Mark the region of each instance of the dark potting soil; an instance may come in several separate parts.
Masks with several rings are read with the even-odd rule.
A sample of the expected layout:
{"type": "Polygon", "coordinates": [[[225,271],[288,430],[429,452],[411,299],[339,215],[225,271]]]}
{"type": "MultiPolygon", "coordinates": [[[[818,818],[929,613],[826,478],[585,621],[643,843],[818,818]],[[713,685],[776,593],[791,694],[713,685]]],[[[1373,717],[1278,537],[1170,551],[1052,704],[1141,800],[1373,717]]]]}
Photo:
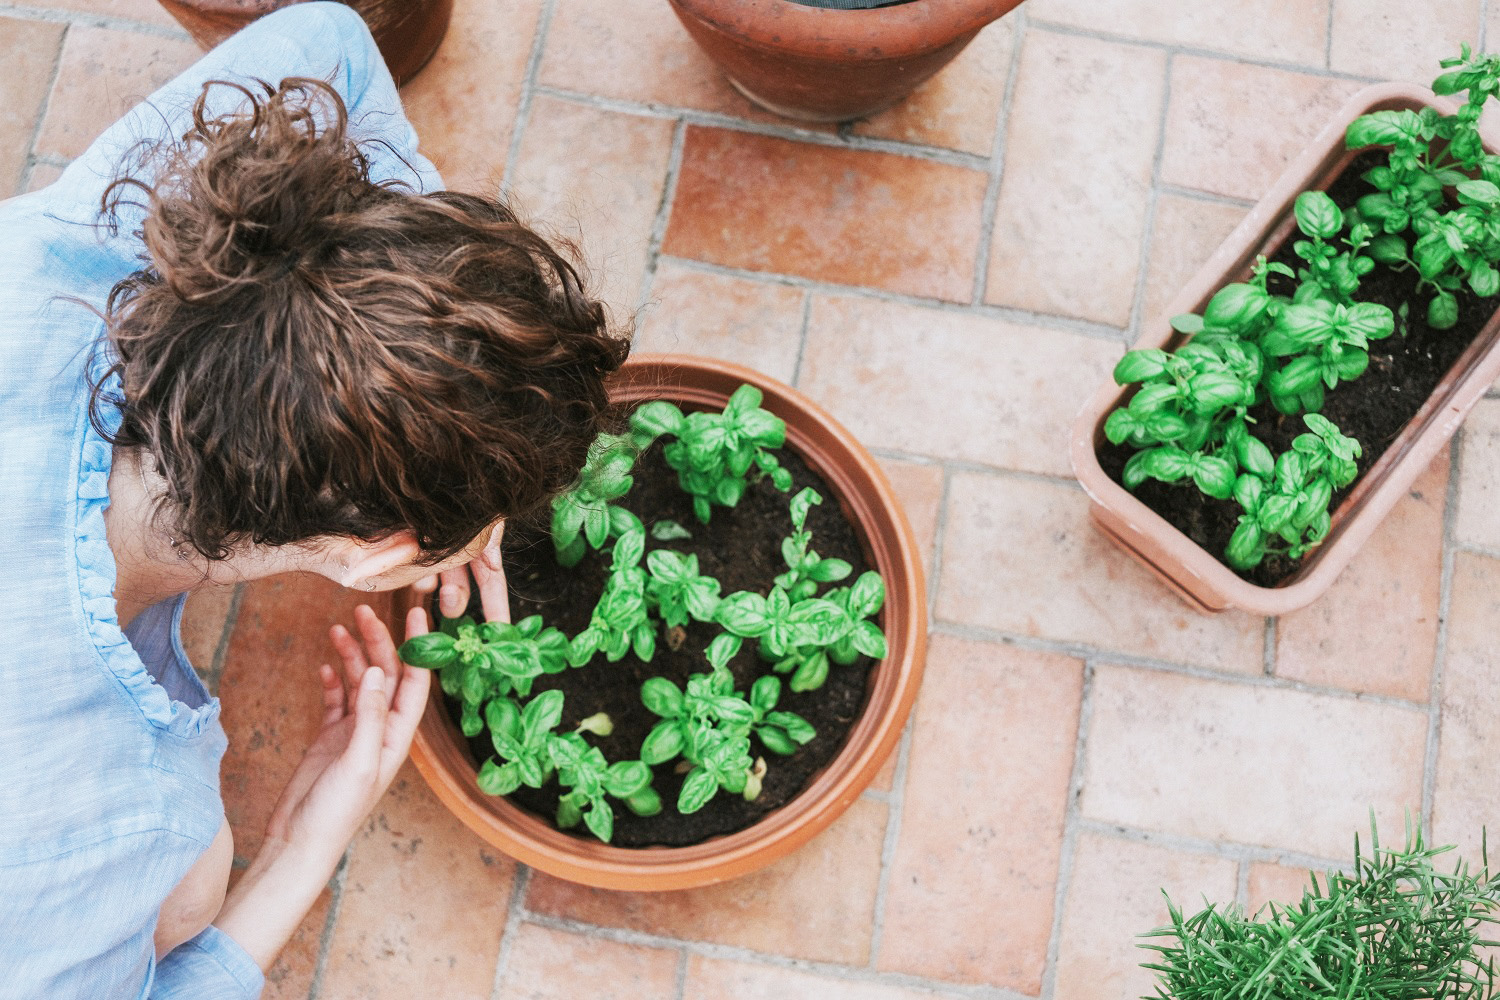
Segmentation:
{"type": "MultiPolygon", "coordinates": [[[[700,573],[720,580],[723,595],[743,590],[769,594],[775,576],[784,571],[779,543],[790,532],[789,498],[809,485],[823,495],[824,503],[811,509],[806,525],[813,535],[812,546],[821,556],[843,558],[853,566],[850,582],[869,567],[854,530],[839,509],[828,484],[787,448],[777,454],[794,479],[790,492],[779,493],[767,479],[751,485],[736,508],[714,507],[710,525],[701,524],[656,444],[637,460],[633,490],[620,503],[650,527],[659,520],[673,520],[692,533],[692,539],[662,542],[648,536],[648,549],[667,548],[698,555],[700,573]]],[[[674,808],[684,777],[671,762],[655,767],[653,784],[665,807],[654,817],[636,817],[623,803],[611,800],[615,813],[614,846],[685,846],[745,828],[796,796],[838,753],[865,704],[871,659],[863,657],[851,666],[832,665],[823,688],[795,694],[784,681],[777,709],[794,712],[813,724],[817,737],[787,758],[769,752],[752,736],[752,756],[764,757],[768,768],[760,795],[753,803],[721,790],[698,812],[683,816],[674,808]]],[[[565,693],[565,708],[560,733],[601,710],[609,714],[615,726],[610,737],[584,736],[611,762],[638,758],[643,739],[660,720],[643,706],[639,692],[645,679],[662,675],[684,688],[689,676],[710,670],[702,653],[722,627],[690,621],[684,630],[659,632],[654,660],[644,664],[631,653],[611,664],[599,653],[587,666],[537,678],[532,694],[555,688],[565,693]]],[[[558,567],[546,525],[508,525],[503,547],[513,621],[536,614],[571,637],[586,628],[607,576],[608,562],[593,550],[573,569],[558,567]]],[[[560,790],[555,780],[540,789],[520,788],[509,799],[552,822],[560,790]]],[[[729,665],[742,692],[771,667],[757,658],[754,642],[748,642],[729,665]]],[[[494,755],[487,730],[467,742],[477,763],[494,755]]],[[[457,719],[459,703],[444,696],[451,716],[457,719]]],[[[467,613],[481,620],[476,596],[467,613]]]]}
{"type": "MultiPolygon", "coordinates": [[[[1356,298],[1385,305],[1397,314],[1397,333],[1370,344],[1370,366],[1362,376],[1327,393],[1322,414],[1361,444],[1360,477],[1333,497],[1332,511],[1385,451],[1484,327],[1497,306],[1494,299],[1482,299],[1464,287],[1458,294],[1459,320],[1451,330],[1432,330],[1426,322],[1429,293],[1418,294],[1415,269],[1400,271],[1378,264],[1361,282],[1356,298]],[[1399,311],[1402,302],[1410,303],[1408,319],[1403,324],[1399,311]]],[[[1190,485],[1167,484],[1150,479],[1134,491],[1138,498],[1220,561],[1242,513],[1236,503],[1209,498],[1190,485]]],[[[1276,455],[1290,449],[1292,440],[1307,429],[1302,417],[1282,415],[1266,400],[1248,412],[1255,422],[1253,431],[1276,455]]],[[[1360,176],[1372,167],[1386,163],[1386,152],[1372,149],[1355,158],[1327,190],[1336,203],[1346,207],[1374,189],[1360,176]]],[[[1274,554],[1249,571],[1235,571],[1243,578],[1259,586],[1274,587],[1298,572],[1300,561],[1274,554]]],[[[1106,442],[1096,451],[1103,469],[1115,482],[1122,482],[1123,467],[1134,450],[1106,442]]],[[[1301,236],[1296,230],[1270,258],[1296,269],[1300,263],[1291,246],[1301,236]]],[[[1275,294],[1292,295],[1297,282],[1282,275],[1272,275],[1268,287],[1275,294]]]]}

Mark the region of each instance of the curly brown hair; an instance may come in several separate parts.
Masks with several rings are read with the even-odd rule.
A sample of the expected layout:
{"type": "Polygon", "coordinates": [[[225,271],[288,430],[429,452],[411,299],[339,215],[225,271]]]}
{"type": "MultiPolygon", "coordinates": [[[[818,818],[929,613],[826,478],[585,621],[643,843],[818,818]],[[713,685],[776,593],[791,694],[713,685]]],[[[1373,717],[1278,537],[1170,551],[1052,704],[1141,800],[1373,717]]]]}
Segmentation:
{"type": "Polygon", "coordinates": [[[457,553],[497,520],[527,515],[574,480],[592,440],[611,415],[604,380],[626,359],[628,339],[610,333],[602,305],[587,295],[575,266],[499,201],[456,192],[414,193],[403,185],[371,181],[369,160],[349,134],[347,112],[337,93],[322,81],[295,78],[251,88],[214,80],[199,94],[186,138],[154,152],[155,180],[117,179],[103,197],[108,218],[133,190],[145,194],[147,266],[114,286],[104,314],[124,399],[92,385],[91,419],[114,444],[146,451],[169,486],[158,513],[170,515],[176,537],[209,559],[224,559],[242,542],[276,546],[332,535],[377,540],[410,529],[430,564],[457,553]],[[215,86],[235,87],[247,101],[233,114],[210,116],[207,97],[215,86]],[[122,410],[118,431],[108,434],[100,415],[105,404],[122,410]]]}

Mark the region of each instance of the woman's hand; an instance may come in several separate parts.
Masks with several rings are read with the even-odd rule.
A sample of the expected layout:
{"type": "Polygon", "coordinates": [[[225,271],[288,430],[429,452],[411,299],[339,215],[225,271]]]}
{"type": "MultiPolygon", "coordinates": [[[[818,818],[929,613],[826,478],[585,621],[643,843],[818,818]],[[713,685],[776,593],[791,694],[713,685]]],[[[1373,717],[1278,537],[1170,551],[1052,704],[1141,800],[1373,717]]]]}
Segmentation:
{"type": "MultiPolygon", "coordinates": [[[[319,670],[323,691],[323,725],[272,812],[262,852],[230,894],[215,924],[240,944],[264,969],[268,969],[335,869],[353,835],[389,785],[406,756],[427,700],[431,672],[401,665],[389,631],[371,609],[362,605],[354,612],[359,640],[341,625],[329,631],[342,662],[342,673],[325,664],[319,670]]],[[[407,637],[428,632],[426,613],[418,606],[407,617],[407,637]]]]}
{"type": "Polygon", "coordinates": [[[439,611],[444,617],[454,618],[462,616],[468,604],[471,591],[471,577],[480,594],[484,621],[510,621],[508,591],[501,559],[501,545],[504,529],[503,520],[497,526],[484,546],[469,563],[422,579],[413,584],[413,588],[424,607],[427,596],[437,590],[439,611]]]}

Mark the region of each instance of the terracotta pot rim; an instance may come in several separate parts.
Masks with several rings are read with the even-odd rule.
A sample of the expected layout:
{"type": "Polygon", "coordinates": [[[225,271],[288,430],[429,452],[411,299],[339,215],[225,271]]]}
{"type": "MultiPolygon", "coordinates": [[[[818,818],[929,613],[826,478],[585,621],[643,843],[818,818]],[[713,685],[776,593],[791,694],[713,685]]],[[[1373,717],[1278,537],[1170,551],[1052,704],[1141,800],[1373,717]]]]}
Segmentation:
{"type": "MultiPolygon", "coordinates": [[[[763,389],[767,406],[788,422],[788,443],[823,475],[872,555],[871,561],[887,579],[888,595],[883,615],[891,654],[872,669],[865,709],[850,730],[842,750],[797,797],[749,828],[687,847],[618,848],[556,830],[549,822],[478,790],[462,738],[448,717],[436,686],[412,747],[413,762],[442,802],[483,839],[523,863],[568,880],[603,888],[642,890],[678,889],[720,882],[756,870],[790,853],[825,828],[857,798],[898,743],[919,686],[925,655],[927,623],[926,590],[919,548],[892,489],[876,462],[841,425],[794,389],[755,371],[729,362],[678,355],[639,355],[628,361],[615,390],[621,399],[643,398],[654,389],[668,387],[667,397],[687,401],[728,398],[715,385],[746,382],[763,389]],[[808,449],[828,449],[850,457],[854,471],[825,468],[808,449]],[[862,487],[860,496],[843,495],[839,489],[850,485],[862,487]],[[812,433],[828,435],[829,446],[809,441],[812,433]]],[[[405,590],[397,596],[397,615],[411,598],[405,590]]]]}
{"type": "Polygon", "coordinates": [[[863,61],[898,60],[946,46],[962,35],[976,32],[1014,8],[1019,0],[918,0],[897,6],[867,10],[840,10],[805,6],[786,0],[670,0],[673,4],[709,26],[752,47],[813,58],[859,59],[863,61]]]}
{"type": "MultiPolygon", "coordinates": [[[[1329,587],[1417,475],[1449,439],[1468,410],[1500,375],[1500,313],[1498,309],[1420,409],[1335,512],[1332,532],[1288,584],[1266,588],[1245,580],[1103,472],[1095,452],[1105,418],[1130,390],[1109,381],[1084,405],[1073,425],[1069,454],[1074,472],[1091,499],[1097,524],[1192,604],[1204,611],[1219,611],[1232,606],[1259,615],[1281,615],[1307,606],[1329,587]]],[[[1342,153],[1344,128],[1356,117],[1381,105],[1431,105],[1449,114],[1457,105],[1410,84],[1385,83],[1367,87],[1352,96],[1203,266],[1132,345],[1133,349],[1164,346],[1177,336],[1168,323],[1172,315],[1201,309],[1223,283],[1236,280],[1252,247],[1260,252],[1283,240],[1297,193],[1326,183],[1343,168],[1329,165],[1357,154],[1342,153]]]]}

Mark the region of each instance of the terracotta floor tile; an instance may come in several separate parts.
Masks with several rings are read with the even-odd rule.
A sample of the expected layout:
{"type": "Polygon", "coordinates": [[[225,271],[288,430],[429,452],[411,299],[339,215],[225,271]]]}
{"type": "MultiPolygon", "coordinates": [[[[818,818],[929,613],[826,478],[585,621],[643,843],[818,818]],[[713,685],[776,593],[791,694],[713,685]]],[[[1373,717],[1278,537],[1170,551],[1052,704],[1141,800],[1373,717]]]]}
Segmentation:
{"type": "MultiPolygon", "coordinates": [[[[1300,903],[1305,889],[1310,888],[1310,871],[1306,869],[1271,863],[1256,862],[1251,864],[1248,883],[1249,893],[1247,912],[1254,916],[1269,902],[1292,905],[1300,903]]],[[[1324,872],[1318,871],[1319,885],[1323,885],[1324,872]]]]}
{"type": "Polygon", "coordinates": [[[1067,454],[1069,426],[1080,400],[1106,381],[1124,349],[1119,343],[1055,329],[1025,326],[994,318],[861,298],[819,296],[814,298],[799,387],[825,405],[868,446],[1060,476],[1071,475],[1067,454]],[[945,399],[945,419],[933,420],[934,390],[945,399]]]}
{"type": "Polygon", "coordinates": [[[1010,116],[985,296],[988,302],[1122,326],[1129,321],[1139,271],[1145,212],[1158,134],[1166,61],[1157,50],[1035,31],[1026,35],[1010,116]]]}
{"type": "Polygon", "coordinates": [[[1248,210],[1234,205],[1213,202],[1164,192],[1157,199],[1141,316],[1143,323],[1150,324],[1171,318],[1161,314],[1187,282],[1207,260],[1244,217],[1248,210]]]}
{"type": "Polygon", "coordinates": [[[930,990],[859,980],[843,979],[785,968],[758,965],[694,955],[689,958],[683,1000],[927,1000],[934,995],[930,990]]]}
{"type": "Polygon", "coordinates": [[[50,185],[60,177],[64,168],[42,163],[33,165],[26,184],[26,191],[34,191],[50,185]]]}
{"type": "Polygon", "coordinates": [[[889,793],[893,788],[896,771],[900,755],[900,747],[898,743],[868,787],[870,791],[889,793]]]}
{"type": "Polygon", "coordinates": [[[311,574],[278,577],[248,584],[227,652],[219,691],[229,745],[221,767],[221,788],[238,855],[249,860],[257,854],[270,811],[318,730],[321,700],[317,669],[321,663],[339,663],[326,632],[334,622],[352,623],[354,606],[365,601],[382,595],[360,595],[311,574]]]}
{"type": "Polygon", "coordinates": [[[1463,426],[1459,490],[1454,533],[1459,541],[1500,551],[1500,399],[1484,399],[1473,409],[1463,426]]]}
{"type": "Polygon", "coordinates": [[[19,192],[37,123],[63,40],[64,26],[0,16],[0,64],[5,70],[0,76],[0,199],[19,192]]]}
{"type": "Polygon", "coordinates": [[[990,156],[1014,46],[1016,17],[1011,15],[987,26],[955,60],[897,105],[853,125],[853,133],[955,149],[986,157],[990,156]]]}
{"type": "Polygon", "coordinates": [[[720,129],[689,126],[664,252],[750,270],[793,274],[824,281],[867,286],[953,301],[969,301],[987,176],[979,171],[898,155],[836,148],[720,129]]]}
{"type": "Polygon", "coordinates": [[[885,458],[879,458],[878,463],[890,481],[910,523],[929,570],[933,563],[938,523],[942,507],[944,487],[944,469],[939,465],[885,458]]]}
{"type": "Polygon", "coordinates": [[[155,0],[27,0],[27,6],[72,11],[99,16],[124,19],[162,27],[181,29],[176,20],[155,0]]]}
{"type": "Polygon", "coordinates": [[[80,154],[111,123],[202,56],[201,50],[191,41],[74,24],[69,30],[62,49],[62,61],[49,100],[47,113],[36,144],[36,152],[72,158],[80,154]]]}
{"type": "Polygon", "coordinates": [[[538,83],[556,88],[645,103],[715,112],[768,121],[784,121],[762,112],[735,91],[715,65],[692,40],[668,5],[654,0],[571,0],[558,6],[552,20],[538,74],[538,83]]]}
{"type": "Polygon", "coordinates": [[[484,0],[457,0],[448,32],[433,58],[401,92],[403,105],[420,138],[420,148],[439,169],[448,188],[486,194],[498,192],[513,131],[522,84],[541,7],[541,0],[522,0],[498,4],[484,0]]]}
{"type": "Polygon", "coordinates": [[[1455,558],[1442,693],[1432,843],[1459,845],[1461,855],[1478,865],[1481,830],[1487,826],[1494,833],[1500,813],[1500,784],[1497,780],[1497,763],[1500,759],[1500,730],[1494,723],[1500,712],[1500,649],[1494,640],[1500,617],[1500,560],[1460,552],[1455,558]]]}
{"type": "Polygon", "coordinates": [[[1334,70],[1383,79],[1400,79],[1428,85],[1442,70],[1438,61],[1459,55],[1459,43],[1464,40],[1477,49],[1480,32],[1479,5],[1448,1],[1414,6],[1398,0],[1337,0],[1333,7],[1330,65],[1334,70]]]}
{"type": "Polygon", "coordinates": [[[1229,859],[1177,851],[1158,845],[1085,833],[1078,835],[1061,928],[1054,995],[1065,1000],[1131,1000],[1154,993],[1155,973],[1140,967],[1158,955],[1139,946],[1149,943],[1168,943],[1171,939],[1147,939],[1139,936],[1169,922],[1164,889],[1174,904],[1190,914],[1203,908],[1205,899],[1223,904],[1234,901],[1238,866],[1229,859]]]}
{"type": "Polygon", "coordinates": [[[549,98],[535,99],[512,177],[512,187],[521,216],[581,244],[591,288],[605,301],[617,322],[627,321],[635,311],[645,271],[649,239],[661,200],[671,148],[673,126],[670,121],[611,112],[549,98]]]}
{"type": "Polygon", "coordinates": [[[320,996],[400,1000],[434,995],[435,986],[446,1000],[489,1000],[500,942],[505,924],[516,866],[477,838],[437,801],[412,765],[407,762],[351,847],[337,921],[329,945],[320,996]]]}
{"type": "Polygon", "coordinates": [[[1315,684],[1426,702],[1437,643],[1442,560],[1443,521],[1450,463],[1446,449],[1414,484],[1331,587],[1316,603],[1278,620],[1276,675],[1315,684]]]}
{"type": "Polygon", "coordinates": [[[900,835],[891,869],[878,969],[960,982],[986,984],[1035,995],[1040,989],[1050,931],[1069,780],[1073,764],[1082,682],[1082,664],[1077,659],[938,635],[932,641],[921,703],[918,707],[906,784],[900,835]]]}
{"type": "Polygon", "coordinates": [[[648,302],[638,321],[634,347],[635,352],[668,352],[708,356],[742,363],[789,384],[794,380],[801,346],[805,291],[789,286],[698,271],[664,259],[658,268],[648,302]]]}
{"type": "Polygon", "coordinates": [[[888,809],[883,803],[860,798],[827,830],[796,853],[759,872],[720,885],[663,893],[610,892],[582,887],[537,873],[530,884],[526,904],[531,911],[600,925],[625,928],[687,940],[704,941],[808,960],[861,965],[867,961],[888,809]]]}
{"type": "Polygon", "coordinates": [[[181,621],[181,637],[184,650],[200,676],[212,677],[215,655],[224,636],[228,615],[235,599],[236,585],[221,587],[202,586],[190,593],[181,621]]]}
{"type": "Polygon", "coordinates": [[[1160,179],[1182,187],[1253,200],[1260,197],[1295,156],[1326,126],[1334,112],[1361,86],[1358,82],[1192,56],[1178,56],[1174,60],[1160,179]],[[1247,95],[1254,94],[1258,113],[1245,114],[1247,95]]]}
{"type": "Polygon", "coordinates": [[[610,941],[597,937],[575,934],[523,923],[510,944],[505,974],[497,985],[496,995],[509,1000],[577,1000],[585,996],[592,1000],[671,1000],[675,995],[679,955],[676,951],[610,941]]]}
{"type": "Polygon", "coordinates": [[[1193,610],[1092,526],[1085,494],[1064,485],[982,473],[954,472],[949,485],[948,515],[936,613],[939,620],[1044,638],[1085,643],[1102,648],[1223,671],[1260,675],[1263,670],[1263,621],[1237,611],[1209,616],[1193,610]]]}
{"type": "Polygon", "coordinates": [[[1366,827],[1371,809],[1390,829],[1398,829],[1406,809],[1420,809],[1427,712],[1383,704],[1122,667],[1102,666],[1096,672],[1081,810],[1089,818],[1207,839],[1300,851],[1334,859],[1346,855],[1354,833],[1366,827]]]}
{"type": "Polygon", "coordinates": [[[1114,0],[1104,5],[1085,0],[1034,0],[1026,6],[1031,21],[1050,22],[1155,42],[1216,50],[1262,59],[1291,62],[1318,67],[1324,64],[1329,0],[1250,0],[1234,3],[1194,3],[1187,0],[1114,0]]]}

